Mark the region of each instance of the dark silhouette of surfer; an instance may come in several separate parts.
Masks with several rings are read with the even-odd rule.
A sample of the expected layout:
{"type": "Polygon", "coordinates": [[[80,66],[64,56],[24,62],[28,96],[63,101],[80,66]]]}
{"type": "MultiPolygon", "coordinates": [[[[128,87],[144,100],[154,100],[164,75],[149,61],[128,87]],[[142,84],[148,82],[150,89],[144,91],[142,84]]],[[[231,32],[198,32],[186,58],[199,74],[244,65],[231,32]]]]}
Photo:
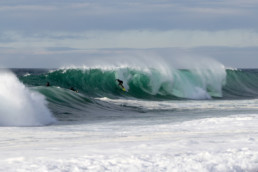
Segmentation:
{"type": "Polygon", "coordinates": [[[75,92],[78,92],[78,90],[76,90],[72,87],[69,89],[75,92]]]}
{"type": "Polygon", "coordinates": [[[123,81],[119,79],[116,79],[117,82],[118,80],[118,85],[122,87],[123,88],[124,88],[123,83],[123,81]]]}
{"type": "Polygon", "coordinates": [[[49,87],[50,85],[49,81],[48,83],[47,81],[46,86],[49,87]]]}

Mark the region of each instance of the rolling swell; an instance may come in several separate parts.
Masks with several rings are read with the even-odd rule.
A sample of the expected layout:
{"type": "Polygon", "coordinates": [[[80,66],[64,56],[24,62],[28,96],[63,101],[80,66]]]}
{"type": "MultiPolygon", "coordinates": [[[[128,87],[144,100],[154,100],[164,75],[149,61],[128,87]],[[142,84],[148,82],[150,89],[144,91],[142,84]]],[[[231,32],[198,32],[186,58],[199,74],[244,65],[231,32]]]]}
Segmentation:
{"type": "MultiPolygon", "coordinates": [[[[112,120],[120,116],[120,111],[126,111],[129,109],[126,107],[122,107],[105,102],[88,96],[82,93],[77,93],[73,91],[59,87],[52,86],[50,87],[40,86],[38,87],[33,87],[32,90],[39,92],[45,96],[48,102],[48,106],[51,111],[58,121],[76,121],[80,122],[93,121],[98,121],[111,119],[112,120]],[[108,111],[112,111],[112,113],[107,113],[108,111]],[[118,113],[114,112],[118,111],[118,113]]],[[[128,108],[131,110],[135,110],[135,108],[128,108]]]]}

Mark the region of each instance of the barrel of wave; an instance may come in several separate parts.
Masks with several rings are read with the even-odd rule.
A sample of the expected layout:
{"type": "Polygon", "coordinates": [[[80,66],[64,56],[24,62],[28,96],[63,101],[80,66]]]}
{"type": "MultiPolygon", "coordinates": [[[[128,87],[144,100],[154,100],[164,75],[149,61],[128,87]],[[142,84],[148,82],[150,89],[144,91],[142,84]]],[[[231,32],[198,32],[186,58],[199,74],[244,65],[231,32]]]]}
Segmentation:
{"type": "Polygon", "coordinates": [[[32,91],[25,87],[25,85],[20,82],[14,74],[8,71],[0,71],[0,100],[1,98],[0,107],[0,126],[38,126],[47,125],[55,122],[55,120],[47,106],[47,103],[43,95],[32,91]]]}
{"type": "Polygon", "coordinates": [[[214,61],[210,61],[211,65],[208,63],[193,66],[188,69],[175,69],[171,67],[153,68],[142,69],[126,68],[122,68],[116,71],[116,78],[119,78],[124,81],[124,85],[127,90],[131,90],[131,93],[137,92],[138,93],[146,93],[150,95],[175,96],[180,98],[195,99],[210,99],[213,97],[223,97],[222,92],[222,87],[225,85],[226,73],[224,66],[214,61]]]}

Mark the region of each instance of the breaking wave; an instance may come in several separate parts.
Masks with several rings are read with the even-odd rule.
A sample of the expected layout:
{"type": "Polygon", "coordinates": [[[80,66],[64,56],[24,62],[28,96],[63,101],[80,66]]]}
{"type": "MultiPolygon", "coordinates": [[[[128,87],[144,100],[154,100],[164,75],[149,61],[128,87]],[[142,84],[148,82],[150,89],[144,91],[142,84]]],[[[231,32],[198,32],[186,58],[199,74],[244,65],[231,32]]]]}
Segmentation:
{"type": "Polygon", "coordinates": [[[130,67],[88,68],[68,68],[49,71],[42,71],[35,74],[26,72],[25,75],[20,75],[19,78],[22,82],[29,86],[44,86],[48,81],[53,86],[69,89],[72,87],[80,91],[79,92],[91,97],[107,97],[111,98],[124,97],[138,98],[148,100],[155,100],[196,99],[233,99],[258,98],[258,70],[254,69],[226,69],[221,65],[214,65],[211,67],[202,67],[191,69],[158,68],[149,67],[149,68],[130,67]],[[118,78],[124,81],[123,85],[127,90],[129,92],[123,92],[115,81],[118,78]]]}
{"type": "Polygon", "coordinates": [[[6,71],[0,71],[0,96],[1,100],[0,107],[0,126],[33,126],[46,125],[51,123],[55,121],[46,105],[46,101],[42,95],[36,92],[33,92],[28,89],[19,81],[15,75],[10,72],[6,71]]]}
{"type": "Polygon", "coordinates": [[[122,96],[139,98],[144,99],[210,99],[213,97],[223,97],[223,93],[222,91],[223,87],[226,83],[226,72],[224,68],[220,68],[217,70],[210,68],[186,70],[188,69],[181,70],[175,69],[165,70],[161,70],[154,68],[147,68],[143,69],[135,68],[126,67],[122,68],[115,68],[111,69],[93,68],[78,69],[74,68],[62,69],[55,70],[47,73],[36,75],[28,75],[20,77],[23,82],[31,86],[40,86],[45,85],[47,81],[53,86],[55,86],[69,89],[71,86],[77,89],[81,92],[93,97],[113,97],[122,96]],[[123,92],[118,86],[115,80],[118,78],[124,81],[124,86],[129,92],[123,92]]]}

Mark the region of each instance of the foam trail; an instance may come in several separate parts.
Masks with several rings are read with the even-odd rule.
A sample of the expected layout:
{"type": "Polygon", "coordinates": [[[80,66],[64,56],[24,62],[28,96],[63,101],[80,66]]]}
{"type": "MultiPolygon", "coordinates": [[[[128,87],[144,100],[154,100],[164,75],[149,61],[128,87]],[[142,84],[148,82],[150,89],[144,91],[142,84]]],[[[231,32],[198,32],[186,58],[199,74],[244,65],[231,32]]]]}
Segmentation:
{"type": "Polygon", "coordinates": [[[46,102],[43,96],[38,93],[33,92],[28,89],[19,81],[15,75],[10,72],[6,71],[0,71],[0,100],[1,98],[0,107],[0,126],[33,126],[46,125],[54,122],[55,120],[46,105],[46,102]]]}

